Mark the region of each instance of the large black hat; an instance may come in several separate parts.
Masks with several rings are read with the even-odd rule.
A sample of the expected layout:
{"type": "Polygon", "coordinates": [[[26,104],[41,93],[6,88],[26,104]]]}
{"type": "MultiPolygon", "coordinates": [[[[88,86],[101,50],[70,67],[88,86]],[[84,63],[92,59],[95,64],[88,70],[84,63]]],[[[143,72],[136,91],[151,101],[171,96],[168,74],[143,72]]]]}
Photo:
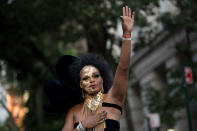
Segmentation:
{"type": "Polygon", "coordinates": [[[65,55],[60,58],[57,63],[55,68],[56,68],[57,79],[51,79],[46,81],[45,84],[45,91],[49,99],[51,104],[50,106],[46,106],[44,107],[45,111],[53,113],[59,112],[57,113],[66,113],[70,107],[74,105],[83,101],[83,99],[80,86],[80,71],[84,66],[88,65],[92,65],[96,67],[99,71],[103,80],[104,93],[107,93],[110,88],[111,88],[112,84],[113,77],[111,68],[110,67],[103,57],[99,56],[100,55],[92,54],[88,53],[78,58],[70,55],[65,55]]]}

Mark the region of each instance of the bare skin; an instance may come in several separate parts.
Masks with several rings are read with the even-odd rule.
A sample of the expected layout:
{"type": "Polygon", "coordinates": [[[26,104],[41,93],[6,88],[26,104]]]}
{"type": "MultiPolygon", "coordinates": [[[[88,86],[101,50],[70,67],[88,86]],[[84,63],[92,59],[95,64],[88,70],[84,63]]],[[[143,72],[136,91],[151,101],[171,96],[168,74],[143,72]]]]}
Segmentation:
{"type": "Polygon", "coordinates": [[[103,80],[98,69],[93,66],[89,65],[88,65],[84,67],[83,68],[80,72],[80,86],[83,90],[84,92],[85,90],[85,95],[94,95],[98,93],[103,87],[103,80]]]}
{"type": "MultiPolygon", "coordinates": [[[[130,59],[131,49],[131,40],[122,40],[122,45],[119,63],[116,71],[112,88],[109,90],[107,94],[105,94],[103,100],[104,102],[116,104],[122,107],[124,104],[127,89],[128,85],[128,75],[130,59]]],[[[103,122],[104,117],[106,116],[106,111],[107,113],[108,119],[112,119],[118,121],[120,121],[121,113],[118,109],[109,107],[102,107],[101,112],[97,114],[93,113],[89,114],[85,119],[81,120],[83,105],[83,103],[73,106],[67,114],[64,127],[62,131],[76,131],[76,129],[74,129],[74,123],[81,121],[84,128],[91,128],[95,127],[103,122]]],[[[89,65],[83,68],[80,73],[80,81],[81,79],[80,85],[84,92],[85,97],[91,97],[103,89],[103,80],[98,69],[93,66],[89,65]]],[[[121,17],[122,21],[122,24],[123,34],[131,34],[132,30],[133,30],[134,20],[134,13],[135,12],[131,13],[131,9],[126,6],[122,8],[123,14],[121,17]]]]}

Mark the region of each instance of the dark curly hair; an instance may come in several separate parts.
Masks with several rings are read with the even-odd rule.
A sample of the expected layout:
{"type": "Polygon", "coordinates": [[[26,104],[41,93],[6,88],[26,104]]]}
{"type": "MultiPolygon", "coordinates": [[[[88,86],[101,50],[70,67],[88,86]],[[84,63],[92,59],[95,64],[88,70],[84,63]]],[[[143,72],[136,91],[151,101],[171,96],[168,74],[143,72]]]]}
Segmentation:
{"type": "Polygon", "coordinates": [[[80,72],[83,67],[87,65],[91,65],[97,68],[99,71],[103,80],[103,83],[104,93],[108,92],[112,85],[113,79],[113,74],[111,69],[109,65],[106,60],[102,57],[98,55],[90,53],[88,53],[78,58],[73,56],[67,55],[62,56],[58,61],[55,68],[56,68],[57,80],[51,79],[46,81],[45,84],[45,92],[49,99],[51,103],[51,105],[47,106],[44,107],[45,111],[51,113],[66,113],[70,107],[74,105],[83,101],[83,99],[80,86],[80,72]],[[62,103],[66,103],[67,104],[62,104],[62,103]]]}

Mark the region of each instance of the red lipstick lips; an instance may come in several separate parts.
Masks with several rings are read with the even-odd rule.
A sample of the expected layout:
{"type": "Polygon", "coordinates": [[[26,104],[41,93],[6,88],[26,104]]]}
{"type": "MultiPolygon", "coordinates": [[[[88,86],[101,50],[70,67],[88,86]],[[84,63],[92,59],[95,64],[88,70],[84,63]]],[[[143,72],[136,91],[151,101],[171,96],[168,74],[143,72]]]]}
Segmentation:
{"type": "Polygon", "coordinates": [[[94,88],[96,85],[97,84],[92,84],[94,85],[90,85],[90,87],[94,88]]]}

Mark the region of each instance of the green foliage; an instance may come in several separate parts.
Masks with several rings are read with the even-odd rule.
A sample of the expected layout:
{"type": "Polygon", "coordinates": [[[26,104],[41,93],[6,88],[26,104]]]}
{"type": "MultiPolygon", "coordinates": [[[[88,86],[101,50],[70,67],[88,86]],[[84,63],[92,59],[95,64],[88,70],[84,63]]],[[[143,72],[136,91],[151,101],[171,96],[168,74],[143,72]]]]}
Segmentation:
{"type": "MultiPolygon", "coordinates": [[[[184,99],[181,80],[182,76],[181,77],[182,70],[181,66],[190,66],[193,70],[193,74],[194,82],[196,81],[197,77],[196,78],[197,72],[197,63],[192,60],[193,53],[192,53],[190,45],[191,43],[189,36],[190,38],[190,32],[196,30],[196,26],[195,23],[197,19],[196,11],[197,7],[197,2],[193,0],[183,0],[185,1],[174,0],[173,2],[180,12],[176,15],[172,14],[169,12],[167,12],[158,17],[158,21],[162,22],[165,30],[173,31],[178,30],[185,30],[186,32],[186,39],[187,39],[186,43],[177,43],[176,50],[177,48],[179,59],[180,57],[180,66],[178,66],[173,69],[167,70],[168,78],[171,82],[168,83],[162,90],[162,92],[155,89],[155,88],[151,87],[147,87],[146,92],[146,96],[148,103],[146,103],[146,105],[150,111],[151,112],[159,112],[161,116],[161,122],[169,127],[173,127],[178,119],[177,116],[174,116],[174,112],[177,111],[183,107],[184,107],[184,99]]],[[[197,99],[196,90],[194,87],[195,84],[191,85],[187,85],[189,96],[190,101],[196,101],[197,99]]]]}
{"type": "Polygon", "coordinates": [[[181,61],[180,61],[182,65],[189,66],[194,66],[195,62],[193,62],[192,58],[193,54],[192,49],[191,51],[189,43],[177,43],[176,48],[181,58],[181,61]]]}
{"type": "MultiPolygon", "coordinates": [[[[197,17],[196,13],[197,11],[197,2],[194,0],[182,0],[184,1],[178,0],[171,0],[173,1],[168,1],[175,7],[175,11],[173,12],[169,12],[171,11],[166,8],[169,6],[164,5],[166,11],[162,13],[162,11],[160,15],[155,15],[155,16],[157,20],[158,24],[161,24],[163,28],[160,32],[155,32],[155,29],[150,29],[150,31],[145,31],[144,33],[140,32],[143,31],[143,28],[142,29],[138,34],[139,39],[137,39],[137,43],[134,46],[134,51],[138,51],[143,48],[146,47],[150,47],[157,37],[158,36],[165,31],[174,32],[172,31],[182,30],[186,31],[189,35],[189,33],[196,30],[197,29],[196,25],[197,17]]],[[[156,1],[148,1],[151,3],[150,5],[146,5],[146,9],[150,9],[145,11],[145,14],[149,16],[151,15],[154,16],[154,13],[152,9],[151,8],[159,7],[160,6],[158,1],[154,0],[156,1]]],[[[138,15],[140,19],[136,18],[139,26],[140,25],[142,27],[149,27],[151,24],[146,21],[146,19],[144,20],[138,13],[138,15]]],[[[141,8],[142,10],[143,6],[140,6],[141,8]]],[[[144,1],[145,4],[147,1],[144,1]]]]}
{"type": "Polygon", "coordinates": [[[168,11],[167,13],[165,13],[161,16],[158,18],[158,20],[163,22],[163,25],[165,29],[170,30],[174,30],[178,29],[177,24],[176,17],[171,15],[168,11]]]}
{"type": "Polygon", "coordinates": [[[19,131],[19,129],[15,126],[17,125],[13,125],[13,124],[10,119],[11,118],[7,118],[3,123],[0,123],[0,131],[19,131]]]}
{"type": "Polygon", "coordinates": [[[192,59],[192,52],[188,44],[182,43],[177,43],[177,50],[179,54],[180,58],[180,65],[168,70],[167,71],[167,77],[168,81],[166,86],[160,90],[156,90],[154,87],[150,86],[144,89],[146,101],[145,105],[151,113],[155,113],[156,112],[160,113],[161,119],[161,123],[169,127],[170,128],[174,127],[179,117],[175,115],[175,112],[178,111],[184,107],[185,107],[185,100],[182,85],[183,87],[182,78],[182,67],[180,66],[190,66],[193,70],[193,72],[194,84],[190,85],[187,85],[188,92],[189,96],[189,101],[196,101],[197,103],[197,92],[194,85],[195,85],[197,76],[197,63],[193,62],[192,59]]]}
{"type": "Polygon", "coordinates": [[[164,13],[164,14],[157,19],[161,22],[162,22],[166,30],[184,29],[185,30],[196,30],[195,21],[196,23],[197,17],[196,13],[197,9],[197,2],[194,0],[186,0],[182,1],[178,0],[173,0],[175,1],[172,1],[178,10],[180,12],[176,15],[172,14],[169,12],[164,13]]]}
{"type": "MultiPolygon", "coordinates": [[[[61,117],[49,118],[44,114],[40,114],[46,118],[41,127],[38,126],[39,119],[37,113],[38,109],[36,106],[37,88],[43,88],[42,83],[44,79],[54,76],[54,65],[59,57],[64,54],[71,54],[76,56],[80,55],[74,47],[73,43],[85,38],[88,45],[88,51],[101,54],[110,61],[112,65],[115,65],[114,59],[111,53],[112,49],[107,50],[106,47],[107,40],[110,40],[113,45],[115,42],[115,36],[108,31],[112,28],[117,29],[117,22],[121,14],[123,5],[127,4],[136,11],[136,25],[143,27],[149,26],[145,16],[140,14],[140,10],[147,11],[147,14],[152,14],[153,5],[159,7],[158,0],[137,0],[124,2],[121,0],[96,0],[92,1],[82,0],[75,0],[71,1],[61,0],[56,1],[52,0],[46,0],[48,1],[41,0],[37,1],[33,0],[19,0],[21,1],[13,0],[9,1],[3,0],[0,5],[0,60],[4,62],[6,73],[6,82],[11,84],[16,83],[18,84],[11,90],[14,92],[18,92],[22,93],[27,90],[30,92],[30,97],[26,105],[29,110],[25,120],[25,125],[28,130],[38,130],[59,129],[65,119],[61,117]],[[48,123],[54,123],[49,127],[48,123]],[[54,122],[58,120],[58,123],[54,122]]],[[[142,42],[144,38],[142,35],[142,42]]]]}
{"type": "Polygon", "coordinates": [[[0,125],[0,130],[3,131],[9,131],[8,127],[5,125],[4,124],[6,123],[4,123],[0,125]]]}
{"type": "Polygon", "coordinates": [[[179,117],[175,116],[174,115],[175,112],[180,110],[183,106],[184,108],[184,100],[182,92],[181,84],[179,80],[181,76],[180,75],[178,71],[179,70],[171,71],[173,70],[169,71],[168,70],[169,77],[173,82],[162,88],[162,92],[161,90],[158,90],[150,86],[146,88],[145,89],[145,96],[147,103],[146,101],[145,105],[151,113],[155,113],[156,112],[160,113],[161,121],[161,123],[169,127],[170,128],[174,127],[178,118],[179,117]],[[179,74],[178,76],[176,75],[179,74]]]}

